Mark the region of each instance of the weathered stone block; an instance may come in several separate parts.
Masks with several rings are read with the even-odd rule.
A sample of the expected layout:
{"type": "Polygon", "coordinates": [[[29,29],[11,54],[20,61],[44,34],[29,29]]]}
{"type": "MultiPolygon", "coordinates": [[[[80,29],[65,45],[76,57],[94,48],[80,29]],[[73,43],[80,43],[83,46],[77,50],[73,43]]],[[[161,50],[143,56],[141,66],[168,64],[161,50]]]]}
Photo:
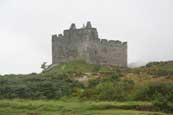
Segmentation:
{"type": "Polygon", "coordinates": [[[64,35],[60,34],[58,36],[56,35],[52,35],[52,64],[57,64],[73,60],[83,59],[87,61],[88,63],[104,65],[113,65],[122,67],[126,67],[127,65],[127,42],[122,42],[118,40],[111,40],[109,41],[105,39],[99,39],[97,29],[92,27],[91,23],[87,21],[87,25],[77,30],[75,24],[72,24],[69,30],[64,30],[64,35]]]}

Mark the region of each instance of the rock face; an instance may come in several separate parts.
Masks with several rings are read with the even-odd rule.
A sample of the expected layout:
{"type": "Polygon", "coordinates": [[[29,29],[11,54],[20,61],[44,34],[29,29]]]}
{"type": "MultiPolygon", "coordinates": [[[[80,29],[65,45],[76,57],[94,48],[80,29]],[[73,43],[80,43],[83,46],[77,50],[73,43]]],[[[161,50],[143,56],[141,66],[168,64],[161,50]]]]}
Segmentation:
{"type": "Polygon", "coordinates": [[[64,30],[63,35],[62,34],[56,35],[52,35],[52,64],[58,64],[69,61],[74,60],[78,60],[82,59],[87,61],[87,62],[92,64],[107,65],[113,65],[121,67],[126,67],[127,65],[127,42],[115,41],[113,40],[99,39],[97,31],[97,29],[92,27],[91,23],[87,21],[87,25],[79,29],[76,29],[76,25],[72,24],[68,30],[64,30]]]}

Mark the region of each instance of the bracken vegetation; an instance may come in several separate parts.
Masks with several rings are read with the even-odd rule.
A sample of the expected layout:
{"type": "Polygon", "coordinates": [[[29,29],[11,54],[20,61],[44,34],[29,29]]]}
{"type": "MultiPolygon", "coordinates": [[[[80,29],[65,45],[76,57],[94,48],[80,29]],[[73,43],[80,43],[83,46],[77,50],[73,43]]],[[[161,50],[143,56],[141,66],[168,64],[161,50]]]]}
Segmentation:
{"type": "MultiPolygon", "coordinates": [[[[109,110],[110,114],[114,114],[113,110],[115,109],[134,110],[155,111],[159,111],[168,113],[172,113],[173,111],[173,61],[165,62],[153,62],[146,65],[147,66],[132,69],[124,68],[120,68],[109,66],[101,66],[97,65],[89,64],[81,60],[76,60],[78,61],[73,61],[52,67],[46,70],[39,74],[34,73],[26,75],[6,75],[0,76],[0,112],[6,115],[3,108],[16,111],[23,107],[25,109],[24,112],[36,110],[41,111],[46,111],[45,107],[51,109],[43,113],[48,114],[57,111],[64,112],[68,114],[73,114],[78,110],[71,107],[69,111],[66,106],[71,103],[71,106],[77,106],[81,109],[78,114],[83,111],[88,112],[86,111],[96,112],[95,115],[100,110],[109,110]],[[57,101],[54,106],[51,101],[47,102],[46,104],[46,100],[61,100],[61,102],[57,101]],[[29,106],[28,104],[33,102],[38,104],[29,106]],[[81,107],[79,101],[86,103],[81,107]],[[62,107],[58,106],[56,107],[57,103],[62,103],[62,107]],[[9,99],[21,99],[10,102],[9,99]],[[134,102],[139,104],[129,104],[129,101],[134,103],[134,102]],[[74,101],[66,102],[66,100],[72,100],[74,101]],[[39,100],[41,101],[28,101],[33,100],[39,100]],[[145,102],[144,106],[141,104],[145,102]],[[121,104],[126,102],[126,104],[121,104]],[[14,106],[16,103],[16,108],[14,106]],[[49,102],[51,102],[50,106],[49,102]]],[[[21,112],[14,114],[7,114],[10,115],[17,115],[21,112]]],[[[156,115],[162,113],[157,113],[156,115]]],[[[147,113],[148,115],[151,113],[147,113]]]]}

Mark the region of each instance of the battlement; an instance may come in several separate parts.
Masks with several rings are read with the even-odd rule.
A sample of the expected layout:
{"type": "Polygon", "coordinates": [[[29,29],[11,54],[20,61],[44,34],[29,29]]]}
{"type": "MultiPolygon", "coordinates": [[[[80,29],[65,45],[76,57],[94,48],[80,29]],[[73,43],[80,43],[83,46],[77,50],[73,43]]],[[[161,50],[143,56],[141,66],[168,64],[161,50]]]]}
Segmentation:
{"type": "Polygon", "coordinates": [[[58,63],[65,62],[69,60],[80,59],[85,59],[87,62],[95,64],[99,64],[114,65],[125,67],[127,64],[127,42],[122,42],[118,40],[114,40],[100,39],[96,28],[92,27],[91,22],[87,22],[86,27],[84,24],[82,28],[76,28],[76,26],[73,22],[70,27],[70,28],[63,31],[63,34],[61,34],[55,35],[57,34],[52,35],[52,52],[53,64],[58,63]],[[111,57],[106,57],[109,55],[111,57]]]}
{"type": "Polygon", "coordinates": [[[71,38],[71,36],[77,36],[75,37],[73,38],[75,38],[78,36],[85,35],[90,35],[91,36],[92,34],[92,38],[94,38],[98,39],[98,36],[97,29],[92,27],[91,22],[87,22],[86,27],[84,24],[82,28],[79,28],[77,29],[75,24],[73,22],[70,27],[70,28],[63,31],[63,34],[58,34],[58,37],[56,34],[52,35],[52,38],[55,39],[64,39],[62,38],[67,39],[71,38]]]}
{"type": "Polygon", "coordinates": [[[64,30],[63,34],[58,34],[58,37],[56,34],[52,35],[52,38],[55,39],[61,39],[65,38],[68,39],[71,38],[69,37],[73,35],[77,36],[86,35],[92,34],[95,36],[91,37],[99,40],[101,44],[113,46],[127,46],[127,42],[122,42],[118,40],[114,40],[100,39],[98,36],[98,34],[97,29],[92,27],[91,22],[87,22],[86,27],[84,24],[82,28],[76,28],[76,26],[73,22],[71,25],[69,29],[65,30],[64,30]]]}
{"type": "Polygon", "coordinates": [[[115,46],[115,47],[119,46],[120,48],[120,46],[125,47],[127,47],[127,42],[122,42],[118,40],[110,40],[104,39],[100,39],[100,43],[104,45],[111,46],[115,46]]]}

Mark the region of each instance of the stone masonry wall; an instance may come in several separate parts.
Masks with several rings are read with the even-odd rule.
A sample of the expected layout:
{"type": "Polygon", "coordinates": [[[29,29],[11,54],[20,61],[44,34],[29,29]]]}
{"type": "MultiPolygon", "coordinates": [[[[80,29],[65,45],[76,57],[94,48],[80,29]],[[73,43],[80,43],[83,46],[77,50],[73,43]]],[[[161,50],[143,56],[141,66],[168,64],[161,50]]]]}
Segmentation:
{"type": "Polygon", "coordinates": [[[69,30],[64,30],[63,34],[55,35],[52,36],[52,63],[54,64],[58,64],[72,60],[84,59],[85,60],[89,63],[95,64],[108,65],[113,65],[122,67],[126,67],[127,65],[127,42],[123,42],[111,40],[109,41],[105,39],[99,39],[98,34],[96,28],[93,28],[90,22],[87,22],[87,23],[86,27],[85,27],[78,29],[77,30],[75,24],[72,24],[69,30]]]}

